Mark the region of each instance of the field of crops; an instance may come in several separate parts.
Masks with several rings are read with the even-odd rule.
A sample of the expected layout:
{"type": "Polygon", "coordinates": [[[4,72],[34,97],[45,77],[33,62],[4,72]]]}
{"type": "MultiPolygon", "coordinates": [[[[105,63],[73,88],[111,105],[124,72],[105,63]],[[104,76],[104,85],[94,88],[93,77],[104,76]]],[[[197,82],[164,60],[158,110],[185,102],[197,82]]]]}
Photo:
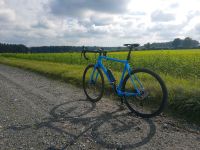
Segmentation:
{"type": "MultiPolygon", "coordinates": [[[[142,67],[148,68],[158,73],[163,78],[166,83],[167,87],[169,91],[169,105],[176,112],[178,112],[189,118],[192,118],[197,121],[200,121],[199,117],[200,115],[200,50],[162,50],[158,51],[137,51],[132,53],[131,64],[133,68],[142,67]]],[[[89,54],[90,60],[88,61],[83,59],[80,53],[55,53],[49,54],[38,53],[36,54],[0,54],[0,63],[4,63],[16,66],[33,70],[37,70],[39,72],[45,73],[45,69],[49,70],[48,74],[62,77],[63,75],[69,79],[69,82],[77,84],[82,81],[81,77],[84,67],[89,63],[94,63],[97,57],[93,54],[89,54]],[[54,64],[56,66],[54,71],[52,69],[54,64]],[[48,62],[50,66],[48,68],[48,62]],[[31,69],[31,63],[33,67],[31,69]],[[69,67],[74,66],[76,67],[69,67]]],[[[108,66],[113,69],[117,75],[123,66],[121,64],[109,62],[104,62],[106,66],[108,66]]],[[[127,52],[115,52],[111,53],[108,53],[108,56],[121,59],[126,59],[127,52]]]]}

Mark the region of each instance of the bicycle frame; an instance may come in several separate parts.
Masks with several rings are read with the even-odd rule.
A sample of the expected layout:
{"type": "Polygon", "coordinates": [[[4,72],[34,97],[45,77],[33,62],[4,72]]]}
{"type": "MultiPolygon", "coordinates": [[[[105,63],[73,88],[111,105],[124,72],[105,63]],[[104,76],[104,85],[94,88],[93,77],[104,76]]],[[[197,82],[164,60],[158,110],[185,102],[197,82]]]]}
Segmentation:
{"type": "MultiPolygon", "coordinates": [[[[140,96],[140,92],[137,87],[134,81],[131,76],[130,76],[131,78],[131,82],[133,85],[134,89],[136,89],[136,93],[124,92],[122,90],[122,86],[126,71],[130,75],[132,70],[129,64],[128,60],[121,60],[113,58],[112,58],[106,56],[102,56],[100,55],[97,60],[97,64],[96,62],[94,69],[90,78],[91,81],[94,75],[94,71],[95,73],[96,68],[100,68],[103,71],[111,85],[113,86],[113,89],[116,88],[116,92],[118,96],[140,96]],[[107,68],[102,64],[102,61],[103,59],[112,61],[120,63],[123,63],[124,64],[124,68],[122,73],[120,81],[118,85],[112,84],[114,83],[110,80],[109,75],[107,72],[107,68]]],[[[138,82],[142,88],[143,88],[142,84],[140,82],[134,74],[134,77],[138,82]]],[[[98,72],[95,78],[96,81],[98,77],[98,76],[98,72]]]]}

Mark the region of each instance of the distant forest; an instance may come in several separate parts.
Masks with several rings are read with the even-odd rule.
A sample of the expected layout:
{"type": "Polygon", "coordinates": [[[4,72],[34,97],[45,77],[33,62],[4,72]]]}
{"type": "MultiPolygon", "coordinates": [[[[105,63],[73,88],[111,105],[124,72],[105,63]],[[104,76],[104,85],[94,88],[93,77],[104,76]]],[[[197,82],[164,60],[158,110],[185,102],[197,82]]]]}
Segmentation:
{"type": "MultiPolygon", "coordinates": [[[[51,53],[70,52],[77,52],[82,50],[82,46],[48,46],[32,47],[28,47],[24,45],[20,44],[12,44],[0,43],[0,53],[51,53]]],[[[142,46],[139,47],[140,50],[151,50],[170,49],[200,49],[200,45],[198,41],[193,39],[189,37],[187,37],[184,39],[177,38],[172,41],[168,42],[156,43],[147,43],[142,46]]],[[[117,51],[124,50],[127,48],[123,47],[101,47],[108,51],[117,51]]],[[[95,47],[89,47],[90,50],[95,49],[98,47],[93,46],[95,47]]]]}

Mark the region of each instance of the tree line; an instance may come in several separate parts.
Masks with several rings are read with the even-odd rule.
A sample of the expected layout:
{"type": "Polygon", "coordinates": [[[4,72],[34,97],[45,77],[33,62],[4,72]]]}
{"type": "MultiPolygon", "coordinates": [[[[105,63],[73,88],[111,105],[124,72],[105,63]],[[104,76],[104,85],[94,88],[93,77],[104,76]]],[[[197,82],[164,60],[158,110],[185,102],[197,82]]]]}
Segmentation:
{"type": "MultiPolygon", "coordinates": [[[[33,47],[26,47],[25,45],[9,44],[0,43],[0,53],[54,53],[71,52],[81,52],[82,50],[82,46],[49,46],[33,47]]],[[[105,50],[113,51],[120,50],[120,47],[104,47],[105,50]]],[[[93,50],[99,48],[95,46],[90,46],[86,48],[90,49],[88,50],[93,50]]]]}
{"type": "Polygon", "coordinates": [[[29,50],[29,48],[24,45],[20,44],[10,44],[0,43],[0,53],[27,53],[29,50]]]}
{"type": "Polygon", "coordinates": [[[196,40],[191,39],[193,38],[187,37],[184,39],[177,38],[172,41],[168,42],[156,43],[150,43],[144,44],[142,49],[148,49],[146,50],[151,49],[189,49],[200,48],[199,42],[196,40]]]}
{"type": "MultiPolygon", "coordinates": [[[[82,51],[82,46],[48,46],[32,47],[28,47],[22,44],[10,44],[0,43],[0,53],[53,53],[58,52],[56,53],[67,52],[73,52],[82,51]]],[[[168,42],[156,43],[147,43],[142,46],[141,46],[138,48],[142,50],[157,49],[187,49],[200,48],[199,42],[196,40],[191,39],[193,38],[187,37],[184,39],[177,38],[172,41],[168,42]]],[[[111,51],[119,51],[126,48],[122,47],[102,47],[106,50],[111,51]]],[[[89,47],[89,49],[94,49],[98,48],[95,46],[91,46],[93,47],[89,47]]]]}

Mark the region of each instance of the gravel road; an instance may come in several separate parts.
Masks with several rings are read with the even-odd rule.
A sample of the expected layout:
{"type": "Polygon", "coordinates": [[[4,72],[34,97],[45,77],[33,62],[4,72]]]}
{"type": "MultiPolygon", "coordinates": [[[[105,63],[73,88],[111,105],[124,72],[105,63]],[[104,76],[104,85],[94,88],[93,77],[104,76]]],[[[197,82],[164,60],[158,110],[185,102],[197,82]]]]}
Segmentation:
{"type": "Polygon", "coordinates": [[[104,98],[96,104],[93,104],[86,100],[82,90],[69,84],[57,80],[53,80],[31,72],[22,70],[17,68],[0,65],[0,149],[3,150],[17,149],[42,150],[72,149],[76,150],[81,149],[150,149],[154,150],[157,149],[200,149],[200,132],[199,127],[180,123],[170,118],[163,115],[152,119],[146,120],[135,116],[129,113],[128,109],[120,107],[120,101],[114,101],[104,98]]]}

